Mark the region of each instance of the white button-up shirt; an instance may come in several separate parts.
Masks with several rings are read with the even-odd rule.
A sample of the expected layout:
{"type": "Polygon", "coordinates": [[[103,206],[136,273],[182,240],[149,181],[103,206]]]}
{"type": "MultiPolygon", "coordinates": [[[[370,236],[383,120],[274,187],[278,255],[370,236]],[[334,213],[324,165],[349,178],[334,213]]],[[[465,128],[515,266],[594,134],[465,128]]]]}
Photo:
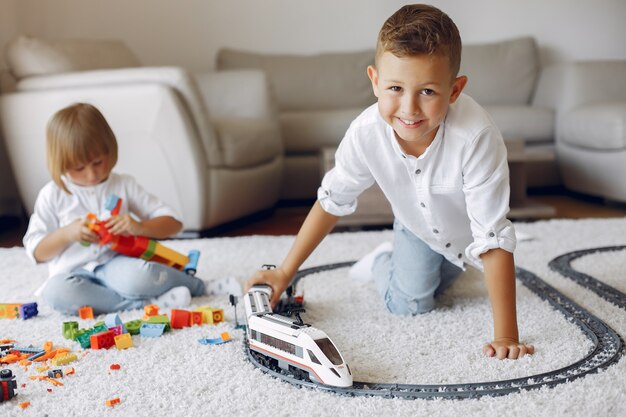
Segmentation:
{"type": "MultiPolygon", "coordinates": [[[[131,176],[111,173],[105,182],[92,186],[78,186],[63,177],[64,182],[72,194],[65,193],[52,181],[45,185],[39,193],[35,203],[34,211],[30,219],[28,228],[23,240],[26,254],[35,262],[34,251],[43,238],[55,230],[69,224],[78,219],[85,219],[87,213],[94,213],[101,220],[107,220],[111,216],[104,206],[109,194],[114,194],[122,199],[120,214],[133,214],[142,220],[162,216],[172,216],[180,221],[180,216],[171,208],[155,196],[144,190],[131,176]]],[[[49,276],[70,272],[78,268],[92,270],[111,259],[116,254],[106,246],[92,244],[88,247],[83,246],[78,242],[74,242],[58,255],[48,262],[49,276]]],[[[42,287],[36,293],[41,292],[42,287]]]]}
{"type": "Polygon", "coordinates": [[[456,265],[463,267],[464,263],[469,263],[482,270],[480,254],[497,247],[513,253],[516,243],[514,228],[506,216],[509,210],[509,175],[506,150],[501,134],[486,111],[469,96],[463,94],[451,105],[444,122],[439,128],[434,140],[424,153],[417,158],[404,152],[395,137],[393,129],[381,117],[376,103],[368,108],[352,122],[335,155],[335,167],[326,174],[318,191],[318,199],[323,209],[333,215],[341,216],[353,213],[357,208],[357,196],[376,181],[391,204],[395,216],[403,225],[437,252],[456,265]]]}

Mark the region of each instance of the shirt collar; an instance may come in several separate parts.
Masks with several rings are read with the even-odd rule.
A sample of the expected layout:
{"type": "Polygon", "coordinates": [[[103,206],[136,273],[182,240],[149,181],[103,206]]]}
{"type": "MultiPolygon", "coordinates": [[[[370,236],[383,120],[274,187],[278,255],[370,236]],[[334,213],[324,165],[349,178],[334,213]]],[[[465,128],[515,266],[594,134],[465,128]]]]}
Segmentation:
{"type": "MultiPolygon", "coordinates": [[[[426,158],[428,154],[433,153],[438,149],[443,139],[445,131],[445,123],[446,117],[439,127],[435,137],[432,143],[428,146],[426,150],[418,159],[426,158]]],[[[407,159],[413,156],[406,154],[398,142],[395,133],[393,129],[390,125],[386,123],[386,128],[394,150],[402,159],[407,159]]]]}
{"type": "Polygon", "coordinates": [[[78,185],[74,183],[68,178],[64,175],[61,176],[61,179],[68,189],[72,194],[77,193],[83,193],[91,191],[96,192],[102,190],[111,180],[113,173],[110,173],[107,179],[100,183],[93,186],[84,186],[78,185]]]}

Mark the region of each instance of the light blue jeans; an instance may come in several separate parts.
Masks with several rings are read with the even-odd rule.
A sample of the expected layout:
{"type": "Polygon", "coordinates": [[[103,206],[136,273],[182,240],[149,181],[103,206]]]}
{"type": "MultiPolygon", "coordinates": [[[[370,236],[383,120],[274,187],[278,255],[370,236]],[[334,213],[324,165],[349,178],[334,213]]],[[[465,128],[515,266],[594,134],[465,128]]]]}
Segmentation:
{"type": "Polygon", "coordinates": [[[425,313],[435,308],[435,297],[453,283],[460,273],[462,269],[448,261],[440,254],[434,251],[425,243],[396,220],[394,224],[394,236],[393,251],[389,253],[382,253],[374,261],[372,270],[377,289],[381,295],[387,308],[391,313],[399,315],[413,315],[425,313]]]}
{"type": "Polygon", "coordinates": [[[56,310],[68,314],[76,314],[79,308],[87,305],[92,307],[95,314],[100,314],[123,310],[141,308],[150,303],[150,299],[157,297],[174,287],[185,286],[190,290],[192,296],[201,296],[204,292],[205,286],[202,280],[175,269],[162,264],[119,255],[104,264],[97,267],[93,272],[82,269],[78,269],[70,273],[57,275],[50,278],[45,287],[42,295],[45,301],[56,310]]]}

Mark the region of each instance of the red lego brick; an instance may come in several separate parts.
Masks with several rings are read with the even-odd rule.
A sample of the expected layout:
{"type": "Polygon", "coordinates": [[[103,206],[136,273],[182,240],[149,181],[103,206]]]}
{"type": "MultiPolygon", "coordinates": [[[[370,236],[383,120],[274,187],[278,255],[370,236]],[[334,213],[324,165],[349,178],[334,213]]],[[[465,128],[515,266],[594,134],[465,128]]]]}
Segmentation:
{"type": "Polygon", "coordinates": [[[190,313],[190,326],[197,325],[201,326],[203,323],[203,313],[194,311],[190,313]]]}
{"type": "Polygon", "coordinates": [[[171,314],[170,327],[177,329],[190,326],[190,317],[191,315],[189,311],[184,310],[172,309],[171,314]]]}
{"type": "Polygon", "coordinates": [[[91,349],[107,349],[115,345],[115,339],[114,341],[115,333],[109,329],[108,331],[97,333],[90,336],[91,349]]]}

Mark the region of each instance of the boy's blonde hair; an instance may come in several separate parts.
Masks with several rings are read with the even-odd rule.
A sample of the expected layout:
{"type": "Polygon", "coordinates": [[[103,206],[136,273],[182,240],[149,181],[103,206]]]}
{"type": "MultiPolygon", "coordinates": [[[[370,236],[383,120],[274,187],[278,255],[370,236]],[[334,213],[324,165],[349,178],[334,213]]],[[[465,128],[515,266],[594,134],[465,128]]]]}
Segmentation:
{"type": "Polygon", "coordinates": [[[108,155],[108,169],[111,170],[117,161],[118,150],[116,138],[109,125],[99,110],[92,105],[84,103],[77,103],[57,111],[47,124],[46,131],[47,164],[53,181],[62,189],[69,194],[71,193],[63,182],[61,176],[74,167],[85,164],[102,155],[108,155]]]}
{"type": "Polygon", "coordinates": [[[387,19],[380,30],[377,43],[376,60],[385,52],[390,52],[397,57],[403,57],[426,54],[448,57],[452,75],[452,80],[456,78],[460,68],[462,44],[458,28],[449,16],[433,6],[422,4],[405,5],[387,19]]]}

